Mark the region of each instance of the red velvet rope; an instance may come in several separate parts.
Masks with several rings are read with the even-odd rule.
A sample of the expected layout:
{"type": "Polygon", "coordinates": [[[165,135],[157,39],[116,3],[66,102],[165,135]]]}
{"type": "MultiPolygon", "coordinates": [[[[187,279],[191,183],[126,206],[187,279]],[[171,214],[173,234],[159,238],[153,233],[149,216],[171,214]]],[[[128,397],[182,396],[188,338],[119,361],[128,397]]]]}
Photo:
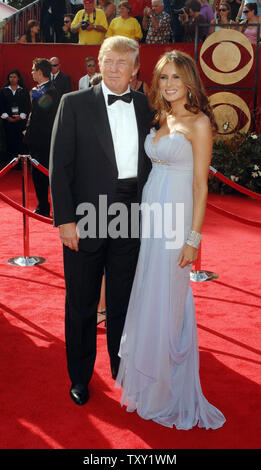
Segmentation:
{"type": "MultiPolygon", "coordinates": [[[[28,209],[22,206],[15,202],[11,199],[0,192],[0,199],[4,200],[5,202],[21,212],[40,221],[51,224],[53,223],[52,219],[36,214],[28,209]]],[[[227,184],[233,187],[239,191],[244,193],[250,196],[261,200],[261,195],[239,185],[231,181],[226,177],[222,174],[218,172],[214,167],[210,167],[210,172],[217,177],[227,184]]],[[[252,226],[261,227],[261,223],[253,221],[249,219],[243,218],[230,212],[216,206],[210,203],[207,203],[207,207],[212,210],[216,212],[232,219],[252,226]]],[[[5,167],[0,171],[0,177],[7,173],[10,169],[18,163],[19,158],[13,160],[5,167]]],[[[32,164],[49,177],[49,171],[35,159],[30,158],[32,164]]]]}
{"type": "Polygon", "coordinates": [[[38,220],[49,224],[53,224],[53,220],[47,217],[42,216],[33,212],[26,208],[25,208],[14,201],[7,196],[0,192],[0,199],[1,199],[14,208],[19,211],[25,214],[38,220]]]}
{"type": "MultiPolygon", "coordinates": [[[[211,167],[210,168],[210,172],[222,181],[228,185],[232,187],[238,191],[247,195],[255,199],[261,200],[261,194],[259,194],[241,186],[239,184],[232,182],[229,178],[225,177],[222,173],[218,172],[215,168],[211,167]]],[[[36,160],[31,158],[32,159],[30,159],[33,165],[46,175],[49,176],[49,171],[42,165],[36,160]]]]}
{"type": "Polygon", "coordinates": [[[19,160],[19,158],[15,158],[5,166],[0,172],[0,178],[4,176],[7,172],[17,164],[19,160]]]}
{"type": "Polygon", "coordinates": [[[39,170],[47,176],[49,176],[49,172],[48,169],[47,169],[35,159],[31,158],[30,159],[31,163],[39,170]]]}
{"type": "MultiPolygon", "coordinates": [[[[13,201],[13,200],[8,197],[1,192],[0,193],[0,199],[1,199],[8,204],[17,210],[25,214],[38,220],[49,224],[53,224],[53,220],[35,213],[13,201]]],[[[220,208],[210,203],[207,203],[207,207],[212,210],[235,220],[246,224],[258,227],[261,227],[261,223],[256,222],[249,219],[246,219],[231,213],[220,208]]]]}
{"type": "Polygon", "coordinates": [[[219,179],[228,185],[232,187],[238,191],[247,195],[255,199],[261,200],[261,194],[259,194],[241,186],[238,184],[232,181],[221,173],[216,170],[215,168],[211,167],[210,168],[210,173],[211,173],[219,179]]]}
{"type": "Polygon", "coordinates": [[[253,221],[249,219],[246,219],[242,217],[236,215],[225,210],[210,203],[207,203],[207,207],[212,210],[227,217],[231,218],[237,221],[250,225],[258,227],[261,227],[261,223],[253,221]]]}

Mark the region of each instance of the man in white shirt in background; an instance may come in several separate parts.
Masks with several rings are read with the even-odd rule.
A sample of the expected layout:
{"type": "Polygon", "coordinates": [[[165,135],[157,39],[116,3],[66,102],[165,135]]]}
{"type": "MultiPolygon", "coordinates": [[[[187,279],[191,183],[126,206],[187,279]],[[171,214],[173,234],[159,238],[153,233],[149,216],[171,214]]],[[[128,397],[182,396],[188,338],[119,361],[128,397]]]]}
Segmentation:
{"type": "Polygon", "coordinates": [[[79,87],[78,85],[79,90],[89,88],[90,84],[90,79],[95,75],[96,71],[96,61],[94,57],[87,57],[85,60],[85,64],[87,72],[87,74],[80,78],[79,83],[79,87]]]}

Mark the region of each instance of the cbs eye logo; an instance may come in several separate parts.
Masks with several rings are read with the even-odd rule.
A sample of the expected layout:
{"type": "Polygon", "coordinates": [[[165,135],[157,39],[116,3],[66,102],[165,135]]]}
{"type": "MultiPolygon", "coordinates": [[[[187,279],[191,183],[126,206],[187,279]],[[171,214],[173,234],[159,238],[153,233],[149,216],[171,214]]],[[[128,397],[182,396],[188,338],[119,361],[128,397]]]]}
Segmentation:
{"type": "Polygon", "coordinates": [[[251,121],[251,117],[249,109],[247,105],[244,100],[240,97],[232,93],[226,92],[222,92],[211,95],[209,98],[210,105],[212,106],[214,115],[218,126],[218,134],[221,136],[227,136],[232,137],[232,134],[236,132],[247,132],[249,129],[251,121]]]}
{"type": "MultiPolygon", "coordinates": [[[[252,67],[254,58],[253,48],[251,44],[244,34],[235,30],[221,29],[208,36],[202,45],[200,52],[200,61],[201,69],[210,80],[219,84],[226,85],[230,85],[240,81],[248,74],[252,67]]],[[[234,93],[224,92],[211,95],[210,100],[218,126],[218,133],[222,135],[232,135],[235,131],[245,132],[249,129],[251,121],[250,111],[245,101],[234,93]]]]}

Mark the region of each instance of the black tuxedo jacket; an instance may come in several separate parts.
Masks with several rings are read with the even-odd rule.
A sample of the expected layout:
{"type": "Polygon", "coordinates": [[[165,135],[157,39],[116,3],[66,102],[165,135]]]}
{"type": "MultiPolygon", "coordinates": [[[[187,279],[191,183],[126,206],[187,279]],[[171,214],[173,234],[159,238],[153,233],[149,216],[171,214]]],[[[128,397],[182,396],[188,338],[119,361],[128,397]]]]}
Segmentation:
{"type": "MultiPolygon", "coordinates": [[[[107,195],[108,205],[114,202],[118,173],[113,143],[103,92],[100,84],[89,89],[77,91],[63,96],[55,120],[52,135],[50,158],[50,181],[55,227],[70,222],[77,222],[81,216],[76,216],[76,208],[81,203],[88,202],[94,205],[98,215],[99,195],[107,195]]],[[[139,140],[138,171],[138,191],[137,202],[141,200],[142,189],[146,181],[151,168],[151,163],[144,150],[144,140],[150,129],[152,115],[147,103],[146,95],[131,90],[137,121],[139,140]]],[[[80,241],[82,247],[88,248],[97,246],[98,240],[87,238],[80,241]]]]}
{"type": "Polygon", "coordinates": [[[72,91],[71,82],[70,76],[67,75],[61,72],[59,72],[59,73],[57,76],[52,82],[54,85],[60,96],[60,98],[63,94],[68,93],[72,91]]]}
{"type": "Polygon", "coordinates": [[[59,98],[58,93],[51,81],[50,81],[45,84],[46,93],[39,98],[32,98],[32,110],[28,121],[26,135],[26,142],[29,148],[30,153],[35,156],[35,158],[39,157],[40,164],[41,163],[48,166],[49,155],[51,136],[53,124],[59,103],[59,98]]]}

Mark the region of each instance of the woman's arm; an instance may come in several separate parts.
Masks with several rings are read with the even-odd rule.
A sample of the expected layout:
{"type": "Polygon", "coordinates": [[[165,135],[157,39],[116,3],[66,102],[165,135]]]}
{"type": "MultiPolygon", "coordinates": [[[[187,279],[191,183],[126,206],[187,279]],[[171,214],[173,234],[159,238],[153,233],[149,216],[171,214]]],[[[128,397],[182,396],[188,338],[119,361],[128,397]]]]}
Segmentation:
{"type": "MultiPolygon", "coordinates": [[[[208,192],[208,180],[209,168],[212,156],[213,138],[212,130],[209,118],[204,114],[197,119],[196,119],[191,132],[191,141],[192,145],[194,162],[193,179],[193,214],[191,230],[201,235],[202,226],[204,221],[208,192]]],[[[178,266],[183,267],[193,262],[197,259],[198,249],[186,243],[186,240],[178,261],[178,266]]]]}
{"type": "Polygon", "coordinates": [[[240,21],[240,19],[242,15],[243,9],[245,4],[245,0],[242,0],[241,4],[238,11],[236,18],[236,21],[240,21]]]}
{"type": "Polygon", "coordinates": [[[27,35],[22,35],[20,39],[16,39],[15,42],[18,43],[27,43],[26,36],[27,35]]]}
{"type": "MultiPolygon", "coordinates": [[[[211,35],[214,31],[215,33],[215,26],[210,26],[210,33],[211,35]]],[[[216,20],[215,19],[211,21],[211,24],[216,25],[216,20]]]]}

